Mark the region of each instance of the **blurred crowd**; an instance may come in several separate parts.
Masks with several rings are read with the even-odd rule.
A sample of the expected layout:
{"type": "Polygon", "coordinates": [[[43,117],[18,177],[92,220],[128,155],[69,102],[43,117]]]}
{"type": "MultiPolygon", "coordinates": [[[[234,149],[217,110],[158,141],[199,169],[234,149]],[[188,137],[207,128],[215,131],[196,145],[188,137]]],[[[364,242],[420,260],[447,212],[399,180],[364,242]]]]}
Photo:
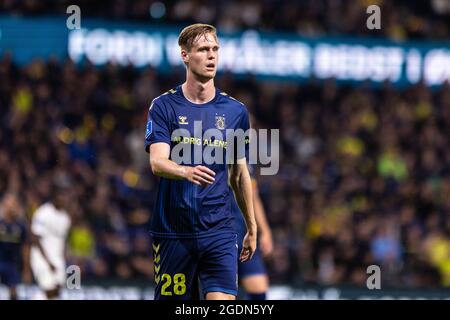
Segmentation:
{"type": "MultiPolygon", "coordinates": [[[[277,283],[366,286],[366,267],[374,263],[382,267],[382,281],[385,285],[413,287],[450,285],[450,89],[448,83],[433,91],[420,84],[400,91],[386,83],[376,90],[363,84],[357,87],[337,86],[334,80],[298,84],[255,81],[251,76],[238,81],[229,74],[219,75],[216,85],[224,91],[245,103],[255,118],[254,128],[280,128],[280,172],[274,176],[256,176],[275,242],[274,254],[267,262],[271,282],[277,283]]],[[[169,75],[160,75],[150,68],[141,71],[109,64],[99,70],[88,64],[78,69],[70,61],[36,60],[24,67],[16,67],[10,55],[5,54],[0,61],[0,195],[8,190],[20,194],[24,218],[29,219],[37,207],[48,198],[53,183],[71,186],[71,204],[67,209],[72,215],[73,227],[68,240],[68,263],[80,265],[84,281],[113,279],[128,282],[136,280],[151,286],[153,275],[148,225],[155,199],[157,182],[149,170],[148,157],[143,148],[147,112],[150,100],[183,81],[182,69],[169,75]]]]}
{"type": "MultiPolygon", "coordinates": [[[[363,84],[357,87],[337,86],[334,80],[296,84],[257,81],[251,77],[236,79],[229,74],[222,74],[216,84],[224,91],[245,103],[255,118],[253,126],[257,128],[281,128],[280,171],[277,176],[256,176],[275,240],[274,255],[267,261],[271,282],[303,284],[366,286],[366,267],[374,263],[382,267],[382,280],[385,285],[410,287],[450,286],[450,92],[448,83],[432,90],[420,84],[406,89],[395,89],[387,83],[376,89],[363,84]]],[[[89,64],[77,69],[70,61],[59,61],[53,58],[46,62],[37,60],[20,69],[13,63],[11,55],[5,54],[0,60],[0,195],[10,190],[21,195],[23,218],[28,221],[38,206],[48,198],[53,184],[71,186],[72,201],[68,209],[73,218],[73,227],[68,240],[68,263],[81,266],[84,281],[113,280],[152,282],[153,274],[148,227],[156,193],[157,181],[149,170],[148,157],[143,148],[147,109],[152,99],[183,81],[183,69],[176,69],[171,75],[160,75],[150,68],[139,71],[110,64],[99,70],[89,64]]],[[[445,0],[415,1],[360,0],[356,1],[330,0],[274,1],[135,0],[89,1],[5,0],[0,2],[0,14],[21,16],[66,15],[66,8],[72,4],[80,5],[82,17],[101,17],[113,20],[133,20],[156,25],[184,25],[199,21],[214,24],[221,33],[253,28],[263,32],[292,32],[302,36],[346,35],[386,37],[393,40],[418,39],[448,40],[450,36],[450,2],[445,0]],[[372,4],[381,6],[381,30],[368,30],[366,7],[372,4]]]]}
{"type": "Polygon", "coordinates": [[[199,22],[215,24],[221,32],[232,32],[244,29],[257,29],[264,32],[281,31],[295,32],[304,36],[341,35],[380,36],[400,41],[406,39],[428,39],[445,40],[449,38],[450,22],[450,2],[446,0],[415,1],[405,0],[358,0],[354,1],[340,0],[229,0],[170,0],[166,1],[150,0],[93,0],[2,0],[0,4],[0,12],[20,16],[33,16],[51,14],[67,15],[66,8],[74,3],[81,8],[82,17],[99,17],[117,20],[135,20],[157,25],[164,24],[186,24],[199,22]],[[369,15],[365,11],[369,5],[378,5],[381,9],[381,30],[369,30],[366,26],[366,21],[369,15]]]}

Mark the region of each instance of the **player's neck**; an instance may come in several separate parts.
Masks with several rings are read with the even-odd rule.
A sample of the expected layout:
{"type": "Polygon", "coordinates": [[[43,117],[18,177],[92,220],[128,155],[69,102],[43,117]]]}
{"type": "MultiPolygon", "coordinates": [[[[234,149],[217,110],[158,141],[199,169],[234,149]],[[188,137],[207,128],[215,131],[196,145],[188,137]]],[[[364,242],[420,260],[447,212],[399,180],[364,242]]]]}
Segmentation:
{"type": "Polygon", "coordinates": [[[193,77],[188,76],[186,82],[182,84],[182,88],[185,98],[191,102],[198,104],[206,103],[214,99],[216,92],[214,84],[214,79],[211,79],[205,82],[201,82],[193,77]]]}
{"type": "Polygon", "coordinates": [[[55,202],[52,202],[53,205],[56,210],[61,210],[62,208],[62,206],[58,203],[54,201],[55,202]]]}

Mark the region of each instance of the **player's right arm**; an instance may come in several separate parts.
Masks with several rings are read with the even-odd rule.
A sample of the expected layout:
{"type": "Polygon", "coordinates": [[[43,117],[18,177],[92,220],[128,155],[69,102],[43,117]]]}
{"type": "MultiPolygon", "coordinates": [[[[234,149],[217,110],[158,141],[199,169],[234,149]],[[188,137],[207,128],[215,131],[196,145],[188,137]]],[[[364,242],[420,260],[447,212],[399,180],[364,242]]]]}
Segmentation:
{"type": "Polygon", "coordinates": [[[147,127],[145,141],[146,149],[149,153],[149,160],[151,169],[154,175],[171,179],[185,179],[195,184],[205,186],[213,183],[215,174],[213,171],[206,167],[201,165],[194,167],[180,165],[170,159],[170,145],[171,141],[170,118],[167,111],[156,98],[152,103],[148,112],[147,127]]]}
{"type": "Polygon", "coordinates": [[[199,165],[195,167],[186,166],[180,165],[169,159],[170,151],[170,147],[167,143],[161,142],[150,144],[150,163],[151,169],[154,175],[171,179],[185,179],[195,184],[205,186],[213,183],[215,174],[212,170],[204,166],[199,165]]]}

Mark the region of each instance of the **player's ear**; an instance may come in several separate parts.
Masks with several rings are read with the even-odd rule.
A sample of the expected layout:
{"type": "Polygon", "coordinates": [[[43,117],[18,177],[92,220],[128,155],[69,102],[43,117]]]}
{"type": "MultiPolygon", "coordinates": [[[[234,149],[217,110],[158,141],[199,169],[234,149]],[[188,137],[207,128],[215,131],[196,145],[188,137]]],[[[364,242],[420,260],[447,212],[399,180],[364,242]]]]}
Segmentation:
{"type": "Polygon", "coordinates": [[[185,48],[181,48],[181,57],[184,63],[187,64],[189,61],[189,56],[187,50],[185,48]]]}

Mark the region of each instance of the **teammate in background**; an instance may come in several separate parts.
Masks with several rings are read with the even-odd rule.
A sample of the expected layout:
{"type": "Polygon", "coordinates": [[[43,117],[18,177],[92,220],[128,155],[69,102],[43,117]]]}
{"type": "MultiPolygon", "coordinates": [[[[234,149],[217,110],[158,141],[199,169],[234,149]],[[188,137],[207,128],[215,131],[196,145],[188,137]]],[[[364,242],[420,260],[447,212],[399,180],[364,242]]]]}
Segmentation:
{"type": "Polygon", "coordinates": [[[31,266],[34,276],[39,287],[45,292],[47,299],[55,299],[59,297],[61,287],[65,285],[66,277],[65,255],[66,239],[70,228],[71,222],[70,216],[65,209],[68,203],[67,189],[63,188],[53,187],[51,197],[51,201],[45,203],[40,206],[33,215],[31,225],[31,239],[32,245],[30,258],[31,266]]]}
{"type": "MultiPolygon", "coordinates": [[[[247,300],[266,300],[266,296],[269,285],[269,279],[264,264],[263,257],[267,257],[273,252],[273,243],[272,234],[266,218],[265,212],[261,198],[260,198],[256,179],[253,178],[252,169],[250,172],[252,177],[254,208],[255,216],[258,229],[258,242],[259,244],[251,261],[243,262],[238,262],[238,277],[245,290],[247,300]]],[[[238,239],[238,244],[240,244],[245,234],[245,222],[242,218],[242,215],[235,201],[233,201],[233,212],[235,213],[238,239]]],[[[238,250],[241,250],[240,245],[238,250]]]]}
{"type": "MultiPolygon", "coordinates": [[[[245,261],[251,259],[256,248],[257,228],[253,211],[252,188],[244,152],[239,151],[234,164],[229,164],[225,161],[227,157],[225,151],[222,164],[206,164],[203,158],[201,164],[194,164],[195,153],[200,149],[202,153],[212,140],[197,136],[194,126],[194,121],[201,121],[203,132],[211,128],[219,130],[221,136],[215,136],[213,145],[219,149],[227,139],[226,129],[249,129],[249,119],[247,109],[243,104],[223,93],[214,86],[214,78],[217,70],[219,45],[216,30],[212,25],[196,24],[187,27],[181,32],[178,41],[181,48],[181,57],[186,67],[187,76],[185,82],[153,100],[149,110],[145,146],[150,155],[150,164],[153,174],[160,176],[159,187],[156,205],[151,223],[155,272],[155,299],[198,299],[198,281],[201,287],[203,296],[206,300],[219,299],[235,299],[237,294],[237,265],[238,255],[234,216],[231,208],[232,190],[235,194],[239,206],[244,216],[247,229],[239,259],[245,261]],[[192,152],[190,161],[174,161],[171,152],[180,142],[189,144],[192,152]],[[171,136],[178,129],[184,129],[184,134],[178,130],[178,136],[171,136]],[[196,138],[200,138],[201,143],[195,143],[196,138]]],[[[238,141],[238,145],[243,145],[243,141],[238,141]]]]}
{"type": "Polygon", "coordinates": [[[12,193],[8,193],[3,197],[0,215],[0,282],[4,283],[9,288],[10,300],[17,300],[16,286],[21,282],[21,276],[20,269],[25,278],[29,272],[28,256],[27,229],[24,222],[20,219],[21,211],[21,207],[18,199],[16,195],[12,193]]]}

